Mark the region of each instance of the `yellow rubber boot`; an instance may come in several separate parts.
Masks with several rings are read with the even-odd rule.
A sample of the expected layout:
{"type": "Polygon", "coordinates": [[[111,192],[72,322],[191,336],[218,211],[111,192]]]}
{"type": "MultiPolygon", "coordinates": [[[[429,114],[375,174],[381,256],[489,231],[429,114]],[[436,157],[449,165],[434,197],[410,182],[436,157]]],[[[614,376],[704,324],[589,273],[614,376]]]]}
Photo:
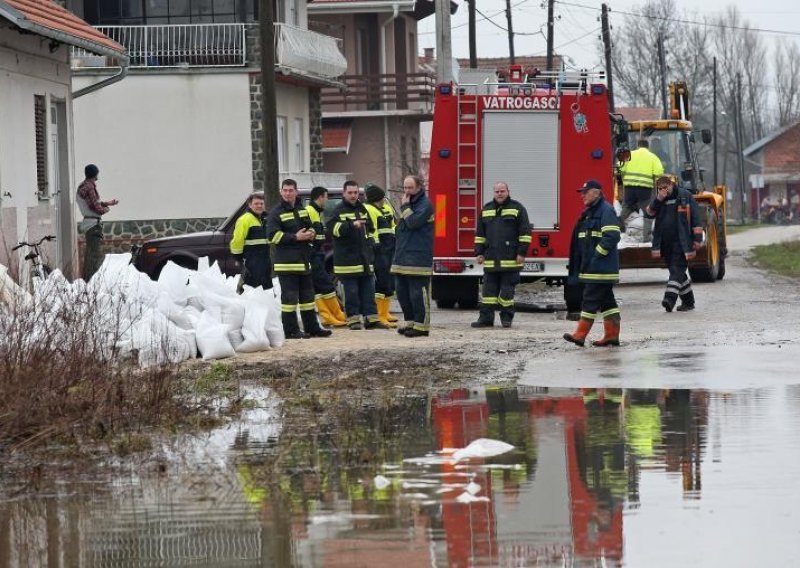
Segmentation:
{"type": "Polygon", "coordinates": [[[391,299],[387,297],[386,299],[385,297],[387,309],[386,310],[387,317],[386,318],[387,322],[392,323],[396,323],[398,322],[398,318],[392,315],[389,309],[391,305],[391,299]]]}
{"type": "Polygon", "coordinates": [[[328,326],[339,327],[343,326],[345,322],[335,318],[331,312],[325,300],[320,298],[315,300],[316,307],[323,324],[328,326]]]}
{"type": "Polygon", "coordinates": [[[337,297],[334,294],[332,297],[324,299],[324,303],[325,302],[331,314],[335,319],[339,321],[341,326],[346,325],[347,320],[347,316],[343,311],[337,297]]]}
{"type": "Polygon", "coordinates": [[[384,324],[389,327],[394,328],[398,326],[396,322],[389,321],[388,317],[389,315],[389,310],[390,298],[376,298],[376,305],[378,313],[379,320],[384,324]]]}

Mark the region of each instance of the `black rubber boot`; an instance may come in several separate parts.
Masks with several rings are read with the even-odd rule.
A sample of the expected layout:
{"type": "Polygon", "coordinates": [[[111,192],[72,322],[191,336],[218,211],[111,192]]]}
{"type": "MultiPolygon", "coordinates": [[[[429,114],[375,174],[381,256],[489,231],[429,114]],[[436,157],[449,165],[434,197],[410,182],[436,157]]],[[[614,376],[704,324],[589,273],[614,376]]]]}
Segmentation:
{"type": "Polygon", "coordinates": [[[665,294],[661,304],[667,312],[671,312],[674,308],[677,301],[677,294],[670,292],[665,293],[665,294]]]}
{"type": "Polygon", "coordinates": [[[313,310],[303,310],[301,313],[301,318],[303,322],[303,326],[306,334],[313,337],[327,337],[331,335],[332,331],[321,327],[317,319],[316,312],[313,310]]]}
{"type": "Polygon", "coordinates": [[[503,328],[508,328],[512,326],[513,319],[514,317],[514,313],[505,312],[501,311],[500,314],[500,318],[501,324],[503,328]]]}
{"type": "Polygon", "coordinates": [[[690,311],[695,308],[695,301],[693,292],[694,291],[690,290],[680,295],[681,305],[675,310],[681,312],[690,311]]]}
{"type": "Polygon", "coordinates": [[[310,337],[310,336],[300,330],[296,314],[295,312],[282,312],[281,315],[282,323],[286,339],[304,339],[310,337]]]}
{"type": "Polygon", "coordinates": [[[477,321],[471,323],[471,327],[476,328],[493,327],[494,323],[494,318],[495,314],[493,309],[482,307],[479,312],[479,316],[477,321]]]}

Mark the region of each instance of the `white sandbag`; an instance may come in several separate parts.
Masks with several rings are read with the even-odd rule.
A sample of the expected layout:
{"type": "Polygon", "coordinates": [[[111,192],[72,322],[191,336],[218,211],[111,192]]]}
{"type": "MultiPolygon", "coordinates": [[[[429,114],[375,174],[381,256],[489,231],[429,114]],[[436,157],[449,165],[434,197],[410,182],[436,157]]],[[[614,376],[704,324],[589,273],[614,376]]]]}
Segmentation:
{"type": "Polygon", "coordinates": [[[159,295],[156,307],[160,313],[164,314],[168,319],[178,327],[184,330],[194,330],[196,323],[199,319],[200,312],[194,308],[190,307],[182,307],[174,302],[169,294],[162,290],[159,295]],[[193,319],[190,315],[195,313],[198,314],[193,319]]]}
{"type": "Polygon", "coordinates": [[[205,292],[201,297],[205,310],[210,312],[219,321],[227,326],[232,331],[241,329],[245,316],[245,305],[238,295],[227,297],[209,292],[205,292]]]}
{"type": "Polygon", "coordinates": [[[245,315],[241,329],[243,341],[239,346],[234,346],[237,352],[252,352],[270,349],[270,342],[266,331],[267,319],[269,315],[270,292],[259,288],[246,287],[241,297],[245,306],[245,315]]]}
{"type": "Polygon", "coordinates": [[[227,336],[228,329],[227,326],[217,321],[207,313],[205,311],[201,316],[196,329],[196,336],[197,346],[203,359],[206,360],[230,357],[234,355],[234,350],[227,336]]]}
{"type": "Polygon", "coordinates": [[[216,262],[207,268],[192,274],[190,282],[198,287],[203,297],[207,291],[225,297],[237,297],[236,291],[230,289],[226,284],[226,279],[216,262]]]}
{"type": "Polygon", "coordinates": [[[280,294],[274,288],[265,292],[268,300],[268,313],[265,325],[265,331],[269,340],[269,344],[273,348],[281,347],[285,341],[285,334],[282,323],[281,314],[280,294]]]}
{"type": "Polygon", "coordinates": [[[162,269],[159,275],[157,283],[160,290],[167,293],[172,300],[177,304],[181,306],[185,306],[190,293],[189,283],[192,271],[169,260],[162,269]]]}
{"type": "Polygon", "coordinates": [[[29,293],[19,286],[14,281],[7,273],[7,267],[0,264],[0,305],[5,304],[9,305],[26,304],[33,300],[29,293]]]}
{"type": "Polygon", "coordinates": [[[502,441],[484,438],[479,438],[470,443],[467,447],[455,451],[452,455],[453,462],[457,463],[463,460],[473,458],[485,458],[492,457],[506,453],[514,449],[514,446],[502,441]]]}
{"type": "Polygon", "coordinates": [[[227,336],[231,344],[235,351],[240,352],[239,347],[243,344],[245,340],[241,329],[234,330],[228,330],[227,336]]]}

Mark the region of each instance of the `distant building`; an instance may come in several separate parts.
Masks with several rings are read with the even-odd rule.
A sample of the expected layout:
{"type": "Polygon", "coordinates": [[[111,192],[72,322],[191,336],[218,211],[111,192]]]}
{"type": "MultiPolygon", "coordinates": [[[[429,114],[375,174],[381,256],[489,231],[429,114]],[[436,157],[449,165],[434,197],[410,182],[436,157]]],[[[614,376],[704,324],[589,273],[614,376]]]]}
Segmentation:
{"type": "Polygon", "coordinates": [[[779,129],[744,149],[743,154],[750,164],[758,164],[760,170],[750,176],[749,201],[751,215],[756,218],[760,204],[765,197],[770,203],[780,204],[785,198],[797,215],[800,211],[800,120],[779,129]]]}

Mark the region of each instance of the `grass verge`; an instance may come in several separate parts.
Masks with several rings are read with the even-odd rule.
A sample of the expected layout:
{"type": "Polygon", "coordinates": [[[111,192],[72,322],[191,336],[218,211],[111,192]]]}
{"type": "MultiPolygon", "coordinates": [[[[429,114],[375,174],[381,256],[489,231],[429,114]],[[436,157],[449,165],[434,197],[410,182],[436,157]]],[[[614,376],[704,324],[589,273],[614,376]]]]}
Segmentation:
{"type": "Polygon", "coordinates": [[[775,244],[758,246],[753,248],[751,256],[751,261],[758,266],[785,276],[794,277],[800,277],[800,241],[792,241],[775,244]]]}

